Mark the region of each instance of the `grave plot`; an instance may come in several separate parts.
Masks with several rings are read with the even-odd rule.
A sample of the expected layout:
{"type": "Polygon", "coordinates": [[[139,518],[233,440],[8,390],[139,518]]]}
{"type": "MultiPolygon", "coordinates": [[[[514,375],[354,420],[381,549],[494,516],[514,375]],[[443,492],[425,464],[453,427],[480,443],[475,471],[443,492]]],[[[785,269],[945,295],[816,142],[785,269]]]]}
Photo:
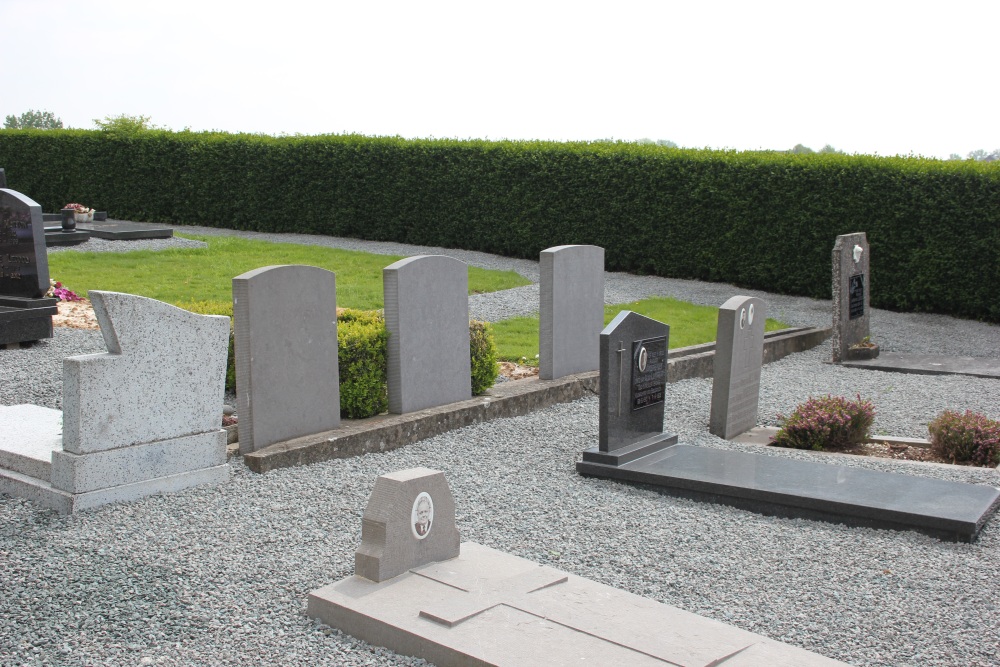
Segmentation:
{"type": "MultiPolygon", "coordinates": [[[[662,376],[651,374],[649,363],[655,358],[651,338],[666,337],[667,325],[644,323],[638,328],[633,317],[618,316],[601,334],[600,446],[586,450],[576,469],[581,474],[657,486],[669,493],[761,511],[851,524],[920,531],[945,540],[973,541],[1000,503],[1000,491],[996,488],[762,455],[677,444],[677,437],[663,435],[665,370],[662,376]],[[648,350],[644,368],[641,350],[648,350]]],[[[718,367],[714,382],[726,381],[725,387],[713,390],[713,424],[719,425],[718,414],[728,414],[726,422],[749,424],[744,414],[756,402],[760,358],[756,341],[746,363],[756,364],[756,372],[748,372],[734,385],[732,372],[718,367]]],[[[721,328],[746,305],[746,315],[737,315],[736,322],[748,315],[753,300],[726,303],[729,314],[719,319],[721,328]]],[[[717,360],[738,359],[742,353],[734,348],[725,352],[717,348],[717,360]]],[[[720,335],[718,342],[736,348],[740,337],[720,335]]]]}
{"type": "Polygon", "coordinates": [[[229,326],[228,317],[197,315],[149,298],[94,290],[89,294],[109,352],[64,359],[63,412],[32,405],[0,406],[0,493],[23,497],[64,513],[229,479],[230,470],[226,460],[226,435],[217,422],[222,409],[229,326]]]}
{"type": "Polygon", "coordinates": [[[366,641],[445,666],[476,664],[509,665],[617,664],[628,665],[763,665],[832,666],[844,663],[620,590],[471,542],[461,543],[455,523],[455,502],[442,472],[419,468],[379,476],[362,520],[362,542],[356,554],[356,574],[309,594],[307,615],[366,641]]]}

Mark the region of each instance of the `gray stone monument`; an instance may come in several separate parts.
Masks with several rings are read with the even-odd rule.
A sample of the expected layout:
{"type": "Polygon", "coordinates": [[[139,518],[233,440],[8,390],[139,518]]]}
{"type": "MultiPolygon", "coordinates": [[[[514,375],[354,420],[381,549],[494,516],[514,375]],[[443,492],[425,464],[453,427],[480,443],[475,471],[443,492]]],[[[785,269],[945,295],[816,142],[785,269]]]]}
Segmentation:
{"type": "Polygon", "coordinates": [[[599,445],[583,452],[584,462],[619,465],[660,450],[677,442],[677,436],[663,434],[663,426],[668,356],[669,326],[631,311],[621,311],[600,334],[599,445]]]}
{"type": "Polygon", "coordinates": [[[447,256],[434,255],[412,257],[398,261],[383,269],[385,320],[389,336],[387,346],[387,375],[389,412],[401,414],[438,406],[471,398],[471,371],[468,305],[468,269],[465,263],[447,256]]]}
{"type": "Polygon", "coordinates": [[[540,252],[540,317],[539,340],[539,377],[545,381],[577,373],[598,370],[600,357],[599,342],[604,320],[604,249],[597,246],[581,245],[567,245],[549,248],[540,252]]]}
{"type": "Polygon", "coordinates": [[[864,232],[837,236],[832,253],[833,279],[832,285],[833,308],[832,361],[838,363],[848,359],[851,346],[859,344],[870,335],[870,280],[869,263],[870,259],[869,246],[864,232]]]}
{"type": "Polygon", "coordinates": [[[262,267],[233,278],[233,309],[234,313],[239,445],[241,453],[246,454],[278,442],[337,428],[340,424],[340,406],[335,274],[322,268],[296,265],[262,267]]]}
{"type": "Polygon", "coordinates": [[[49,287],[49,277],[44,226],[41,208],[36,202],[14,190],[0,189],[0,344],[11,344],[53,337],[52,315],[56,314],[58,300],[44,297],[49,287]]]}
{"type": "MultiPolygon", "coordinates": [[[[801,649],[469,541],[459,545],[454,520],[454,504],[443,475],[423,468],[380,476],[364,515],[362,548],[357,551],[355,574],[309,593],[307,615],[369,643],[387,647],[402,655],[417,656],[442,667],[465,665],[795,665],[799,667],[844,666],[837,662],[801,649]],[[421,521],[430,527],[424,532],[415,528],[421,521]],[[425,519],[431,506],[434,520],[425,519]],[[432,497],[432,506],[421,500],[432,497]]],[[[511,517],[498,517],[497,530],[518,530],[511,517]]]]}
{"type": "Polygon", "coordinates": [[[0,168],[0,189],[7,188],[6,178],[5,174],[5,170],[2,168],[0,168]]]}
{"type": "Polygon", "coordinates": [[[736,296],[726,301],[719,309],[716,344],[713,363],[714,373],[710,418],[710,432],[725,439],[730,439],[756,426],[766,315],[766,303],[759,298],[736,296]]]}
{"type": "Polygon", "coordinates": [[[431,563],[459,557],[460,537],[455,522],[455,503],[443,473],[425,468],[415,468],[379,476],[362,519],[362,542],[356,553],[355,562],[356,574],[374,582],[381,582],[395,577],[413,568],[431,563]]]}
{"type": "Polygon", "coordinates": [[[0,468],[0,492],[26,497],[63,513],[229,479],[229,467],[226,463],[226,434],[221,425],[229,328],[229,317],[198,315],[152,299],[122,293],[90,291],[90,297],[108,352],[64,359],[63,412],[35,406],[19,406],[6,417],[31,423],[31,438],[9,438],[7,425],[0,424],[0,468]]]}

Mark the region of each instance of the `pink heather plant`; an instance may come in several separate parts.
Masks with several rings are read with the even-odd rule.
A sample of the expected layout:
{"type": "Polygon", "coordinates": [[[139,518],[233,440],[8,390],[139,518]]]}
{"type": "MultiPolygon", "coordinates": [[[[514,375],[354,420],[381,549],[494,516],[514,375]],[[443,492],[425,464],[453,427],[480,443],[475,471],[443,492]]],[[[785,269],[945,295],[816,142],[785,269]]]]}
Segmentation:
{"type": "Polygon", "coordinates": [[[778,415],[781,425],[781,429],[772,440],[772,444],[783,447],[816,450],[847,448],[864,442],[869,436],[869,431],[874,420],[874,407],[870,401],[864,400],[857,394],[857,402],[841,397],[828,396],[819,398],[810,397],[805,403],[798,406],[791,416],[778,415]]]}
{"type": "Polygon", "coordinates": [[[1000,422],[989,419],[983,415],[967,410],[964,415],[954,411],[946,410],[928,424],[931,445],[935,453],[942,458],[954,462],[967,462],[979,466],[1000,466],[1000,422]]]}

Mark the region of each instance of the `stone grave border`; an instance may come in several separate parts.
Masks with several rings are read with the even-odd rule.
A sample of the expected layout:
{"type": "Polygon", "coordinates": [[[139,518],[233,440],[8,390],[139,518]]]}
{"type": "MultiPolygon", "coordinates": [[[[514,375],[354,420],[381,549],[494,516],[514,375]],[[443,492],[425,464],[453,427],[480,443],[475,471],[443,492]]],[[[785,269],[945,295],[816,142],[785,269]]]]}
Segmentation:
{"type": "MultiPolygon", "coordinates": [[[[342,420],[340,428],[280,442],[244,455],[244,462],[250,470],[262,474],[272,470],[396,449],[445,432],[498,418],[519,416],[560,403],[568,402],[599,392],[599,371],[592,371],[550,380],[531,378],[497,384],[484,395],[458,402],[405,414],[389,414],[358,420],[342,420]]],[[[832,328],[790,328],[764,334],[764,363],[773,362],[791,354],[817,347],[832,336],[832,328]]],[[[668,383],[687,379],[712,377],[715,342],[670,350],[668,357],[668,383]]]]}

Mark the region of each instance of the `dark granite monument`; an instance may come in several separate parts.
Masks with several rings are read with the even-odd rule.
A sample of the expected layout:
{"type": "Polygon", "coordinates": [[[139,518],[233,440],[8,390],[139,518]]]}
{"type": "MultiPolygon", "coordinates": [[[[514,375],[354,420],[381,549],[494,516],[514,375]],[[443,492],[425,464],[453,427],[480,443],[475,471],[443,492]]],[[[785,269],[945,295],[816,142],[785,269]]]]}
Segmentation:
{"type": "Polygon", "coordinates": [[[11,344],[53,337],[52,316],[57,313],[57,299],[44,297],[50,286],[44,228],[40,206],[25,195],[9,189],[0,189],[0,344],[11,344]]]}
{"type": "Polygon", "coordinates": [[[663,434],[663,426],[669,326],[631,311],[623,311],[600,333],[600,384],[599,445],[583,452],[583,464],[592,463],[615,466],[658,451],[677,442],[677,436],[663,434]]]}

